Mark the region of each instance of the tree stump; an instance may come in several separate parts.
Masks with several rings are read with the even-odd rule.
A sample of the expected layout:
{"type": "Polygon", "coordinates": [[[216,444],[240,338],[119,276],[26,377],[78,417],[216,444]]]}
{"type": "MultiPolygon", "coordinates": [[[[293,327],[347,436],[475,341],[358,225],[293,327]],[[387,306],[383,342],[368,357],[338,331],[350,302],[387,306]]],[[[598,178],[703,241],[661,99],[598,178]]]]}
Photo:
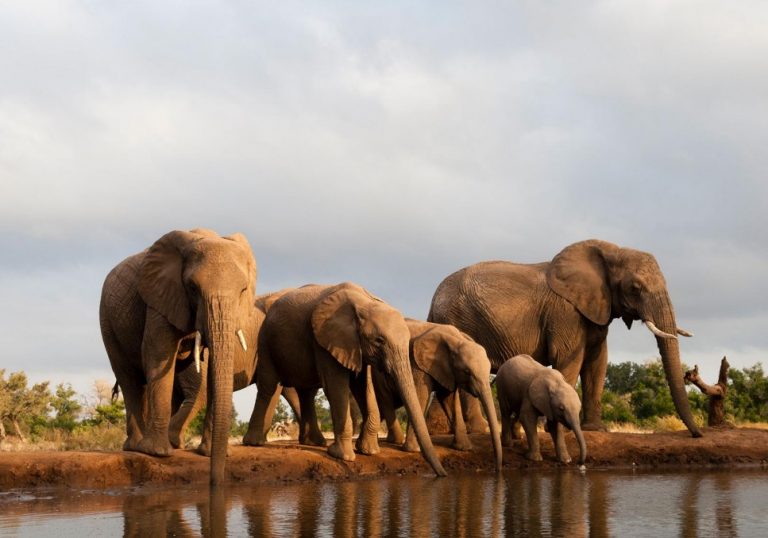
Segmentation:
{"type": "Polygon", "coordinates": [[[730,427],[730,424],[726,423],[724,405],[727,392],[727,384],[728,378],[727,374],[729,367],[726,357],[722,358],[718,382],[714,385],[708,385],[702,381],[699,375],[698,367],[696,364],[694,369],[686,372],[684,378],[685,382],[692,384],[699,388],[708,398],[708,427],[730,427]]]}

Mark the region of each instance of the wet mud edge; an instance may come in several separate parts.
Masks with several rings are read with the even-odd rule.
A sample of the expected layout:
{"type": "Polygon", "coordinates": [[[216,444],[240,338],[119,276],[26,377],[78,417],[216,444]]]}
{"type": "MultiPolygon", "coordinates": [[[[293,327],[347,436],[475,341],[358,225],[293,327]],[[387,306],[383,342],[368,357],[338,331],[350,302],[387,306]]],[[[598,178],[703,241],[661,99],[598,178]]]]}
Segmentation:
{"type": "MultiPolygon", "coordinates": [[[[108,488],[123,486],[203,484],[208,480],[209,460],[191,450],[177,450],[170,458],[158,458],[132,452],[62,452],[46,451],[0,452],[0,490],[42,487],[108,488]]],[[[630,433],[585,432],[589,453],[587,468],[674,468],[746,466],[768,466],[768,430],[740,428],[727,430],[705,429],[703,438],[694,439],[686,432],[644,434],[630,433]]],[[[226,469],[231,484],[253,484],[319,482],[372,479],[383,476],[434,476],[429,466],[418,453],[405,453],[395,446],[382,441],[380,454],[373,456],[358,455],[355,462],[342,462],[329,457],[323,448],[299,446],[296,442],[272,442],[264,447],[230,446],[226,469]]],[[[493,454],[488,434],[472,434],[473,451],[458,451],[450,448],[452,436],[436,435],[433,439],[438,455],[449,474],[494,471],[493,454]]],[[[555,459],[551,440],[547,434],[540,433],[544,462],[532,462],[525,459],[526,442],[516,439],[514,446],[504,449],[504,470],[523,469],[531,470],[563,467],[555,459]]],[[[578,453],[575,438],[567,434],[568,449],[573,456],[578,453]]],[[[577,467],[574,463],[564,467],[577,467]]]]}

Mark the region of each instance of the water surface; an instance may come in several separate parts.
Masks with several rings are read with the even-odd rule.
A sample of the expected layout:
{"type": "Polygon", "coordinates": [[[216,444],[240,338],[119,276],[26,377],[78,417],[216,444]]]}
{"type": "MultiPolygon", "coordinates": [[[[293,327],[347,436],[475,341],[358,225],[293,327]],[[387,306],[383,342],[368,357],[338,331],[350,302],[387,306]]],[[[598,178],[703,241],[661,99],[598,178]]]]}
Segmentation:
{"type": "Polygon", "coordinates": [[[368,481],[253,487],[235,486],[211,494],[206,487],[148,487],[105,491],[79,490],[12,491],[0,493],[0,535],[5,536],[300,536],[626,536],[768,536],[768,471],[746,470],[672,472],[606,471],[590,469],[583,473],[571,469],[559,471],[508,472],[500,476],[481,474],[462,474],[443,479],[392,477],[368,481]]]}

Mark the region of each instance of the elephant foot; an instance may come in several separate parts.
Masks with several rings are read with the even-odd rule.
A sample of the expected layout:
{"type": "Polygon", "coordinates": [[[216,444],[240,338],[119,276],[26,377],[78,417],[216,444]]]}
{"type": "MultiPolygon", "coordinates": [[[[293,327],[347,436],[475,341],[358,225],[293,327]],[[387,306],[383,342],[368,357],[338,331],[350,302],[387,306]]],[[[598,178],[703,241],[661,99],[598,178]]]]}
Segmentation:
{"type": "Polygon", "coordinates": [[[404,437],[401,432],[400,435],[396,435],[398,434],[392,432],[388,432],[388,434],[385,440],[386,442],[394,444],[401,445],[404,441],[404,437]]]}
{"type": "Polygon", "coordinates": [[[262,446],[266,443],[266,439],[264,435],[255,432],[247,431],[242,440],[242,444],[248,446],[262,446]]]}
{"type": "Polygon", "coordinates": [[[584,431],[607,431],[606,426],[601,422],[586,422],[581,425],[581,429],[584,431]]]}
{"type": "Polygon", "coordinates": [[[175,433],[170,433],[169,436],[169,442],[171,446],[175,449],[182,448],[181,435],[177,432],[175,433]]]}
{"type": "Polygon", "coordinates": [[[543,459],[540,453],[539,452],[535,452],[527,451],[525,455],[526,459],[530,460],[531,461],[542,461],[543,459]]]}
{"type": "Polygon", "coordinates": [[[362,435],[358,437],[356,444],[356,450],[360,453],[367,455],[374,455],[380,453],[380,448],[378,442],[378,438],[374,435],[362,435]]]}
{"type": "Polygon", "coordinates": [[[299,444],[310,446],[315,446],[324,447],[328,445],[327,441],[320,431],[316,433],[311,433],[305,436],[300,437],[299,444]]]}
{"type": "Polygon", "coordinates": [[[336,441],[330,445],[327,450],[330,456],[345,461],[354,461],[356,456],[354,452],[351,447],[351,443],[349,441],[343,442],[336,441]],[[349,445],[345,447],[343,445],[349,445]]]}
{"type": "Polygon", "coordinates": [[[173,451],[173,449],[167,439],[161,441],[150,437],[145,437],[136,445],[135,450],[149,455],[161,457],[167,457],[171,455],[173,451]]]}
{"type": "Polygon", "coordinates": [[[127,451],[139,451],[138,446],[141,440],[142,439],[128,438],[124,443],[122,450],[127,451]]]}
{"type": "Polygon", "coordinates": [[[460,438],[455,436],[451,446],[456,450],[463,451],[471,451],[473,447],[471,442],[468,438],[464,437],[460,438]]]}
{"type": "Polygon", "coordinates": [[[420,447],[417,442],[409,442],[406,440],[402,447],[402,450],[406,452],[420,452],[420,447]]]}

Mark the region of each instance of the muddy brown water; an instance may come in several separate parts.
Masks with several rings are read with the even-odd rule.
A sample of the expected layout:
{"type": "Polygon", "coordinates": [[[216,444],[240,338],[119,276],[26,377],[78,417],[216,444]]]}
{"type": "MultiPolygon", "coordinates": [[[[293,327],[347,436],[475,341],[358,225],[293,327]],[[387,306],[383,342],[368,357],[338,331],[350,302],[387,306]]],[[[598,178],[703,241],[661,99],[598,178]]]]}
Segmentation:
{"type": "Polygon", "coordinates": [[[570,469],[557,471],[511,471],[501,475],[462,474],[442,479],[411,477],[394,477],[352,482],[314,483],[253,487],[233,486],[212,494],[204,487],[146,487],[106,490],[15,490],[0,492],[0,536],[295,536],[650,536],[768,536],[768,472],[764,468],[673,472],[624,471],[589,469],[584,473],[570,469]]]}

